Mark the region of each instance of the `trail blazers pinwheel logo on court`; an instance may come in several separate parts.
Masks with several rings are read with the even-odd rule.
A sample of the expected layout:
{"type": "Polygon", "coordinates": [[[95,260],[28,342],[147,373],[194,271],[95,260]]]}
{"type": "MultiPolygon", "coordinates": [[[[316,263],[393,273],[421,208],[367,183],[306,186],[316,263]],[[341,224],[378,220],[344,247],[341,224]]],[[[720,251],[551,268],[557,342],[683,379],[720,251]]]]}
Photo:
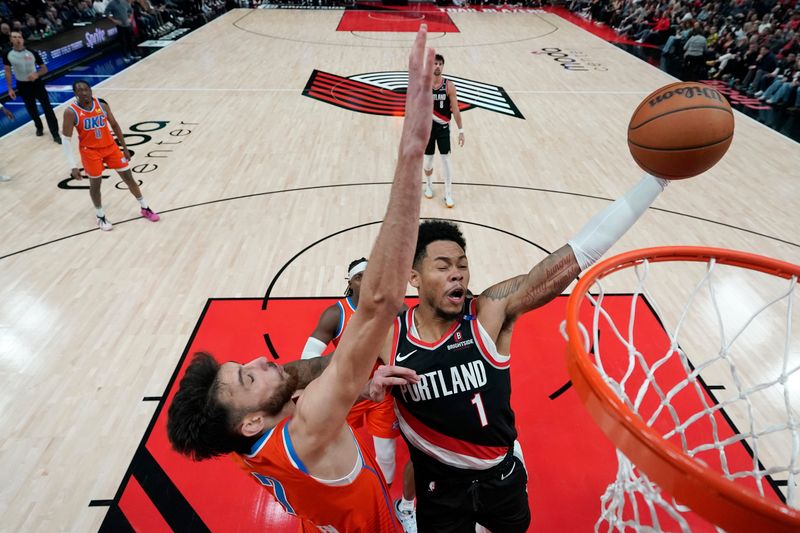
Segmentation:
{"type": "MultiPolygon", "coordinates": [[[[303,92],[304,95],[339,107],[363,113],[386,116],[404,116],[405,94],[408,83],[408,73],[404,71],[393,71],[362,74],[344,77],[318,70],[314,70],[303,92]]],[[[517,118],[525,118],[502,87],[448,75],[446,78],[455,84],[461,112],[477,107],[517,118]]]]}

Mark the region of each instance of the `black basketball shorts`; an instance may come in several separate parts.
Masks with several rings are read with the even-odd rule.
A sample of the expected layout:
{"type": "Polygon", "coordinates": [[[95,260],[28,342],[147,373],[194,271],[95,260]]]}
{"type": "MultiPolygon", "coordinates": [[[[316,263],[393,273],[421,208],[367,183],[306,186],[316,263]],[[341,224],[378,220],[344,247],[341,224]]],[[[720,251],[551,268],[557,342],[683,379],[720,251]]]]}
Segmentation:
{"type": "Polygon", "coordinates": [[[450,137],[450,131],[449,124],[445,124],[443,125],[433,121],[431,133],[428,144],[425,151],[425,155],[433,155],[435,152],[435,146],[438,144],[439,153],[444,155],[449,154],[451,150],[450,137]]]}
{"type": "Polygon", "coordinates": [[[521,460],[510,454],[501,464],[486,472],[476,471],[477,479],[434,479],[422,468],[415,467],[415,479],[417,503],[417,524],[419,533],[474,533],[476,522],[493,532],[523,533],[528,530],[531,518],[527,489],[527,472],[521,460]]]}

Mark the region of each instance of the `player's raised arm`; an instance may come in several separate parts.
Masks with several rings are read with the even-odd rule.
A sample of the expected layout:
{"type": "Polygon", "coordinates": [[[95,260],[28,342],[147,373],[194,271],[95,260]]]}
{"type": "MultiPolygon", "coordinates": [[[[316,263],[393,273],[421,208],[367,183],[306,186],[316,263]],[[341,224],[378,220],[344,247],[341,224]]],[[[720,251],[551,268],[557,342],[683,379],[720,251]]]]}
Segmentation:
{"type": "Polygon", "coordinates": [[[598,213],[565,245],[534,266],[530,272],[491,286],[482,293],[478,303],[483,324],[495,339],[502,328],[511,324],[521,315],[545,304],[560,294],[577,276],[581,271],[589,267],[616,243],[654,201],[667,185],[668,181],[646,174],[638,183],[623,196],[598,213]]]}
{"type": "Polygon", "coordinates": [[[419,177],[422,167],[422,158],[430,130],[430,121],[433,50],[426,50],[426,29],[423,25],[417,36],[409,58],[409,84],[406,102],[406,111],[394,179],[385,216],[372,250],[362,282],[358,308],[344,332],[336,352],[336,356],[320,378],[310,384],[298,403],[295,417],[288,428],[297,452],[303,460],[312,462],[319,457],[326,445],[342,431],[347,413],[367,383],[380,346],[403,303],[416,242],[420,197],[419,177]]]}

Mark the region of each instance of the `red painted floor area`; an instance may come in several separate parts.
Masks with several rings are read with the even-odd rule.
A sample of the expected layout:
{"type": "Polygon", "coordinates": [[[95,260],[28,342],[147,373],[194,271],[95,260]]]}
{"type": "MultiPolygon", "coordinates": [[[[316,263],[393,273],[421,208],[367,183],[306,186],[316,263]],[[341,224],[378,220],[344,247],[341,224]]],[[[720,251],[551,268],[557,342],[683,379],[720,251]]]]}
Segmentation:
{"type": "Polygon", "coordinates": [[[377,8],[366,10],[345,10],[336,31],[392,32],[416,32],[422,23],[428,24],[428,32],[437,32],[456,33],[460,31],[446,12],[409,6],[394,6],[377,8]]]}
{"type": "MultiPolygon", "coordinates": [[[[599,513],[599,498],[616,473],[615,449],[592,421],[571,387],[551,400],[551,396],[569,381],[564,360],[565,342],[558,332],[567,300],[563,296],[517,321],[512,348],[512,401],[530,478],[528,486],[534,529],[539,532],[591,531],[599,513]]],[[[272,497],[271,492],[240,471],[228,457],[194,464],[171,450],[166,437],[166,409],[162,409],[145,443],[146,450],[138,451],[118,505],[130,525],[143,530],[163,530],[175,509],[182,506],[183,517],[194,516],[213,532],[253,531],[296,532],[297,524],[272,497]],[[143,469],[141,458],[152,454],[151,464],[143,469]],[[152,477],[166,476],[157,483],[152,477]]],[[[266,311],[261,310],[262,299],[211,300],[187,353],[206,350],[222,361],[245,361],[268,354],[263,335],[268,332],[282,363],[297,358],[321,311],[335,300],[331,299],[295,299],[271,300],[266,311]]],[[[668,339],[647,305],[641,300],[637,302],[636,344],[643,353],[662,353],[668,339]]],[[[604,364],[611,375],[625,372],[627,354],[607,328],[600,331],[604,364]]],[[[631,305],[630,296],[607,296],[604,306],[619,324],[626,325],[631,305]]],[[[686,375],[678,365],[667,364],[659,370],[659,383],[665,387],[686,375]]],[[[407,459],[407,450],[402,442],[398,447],[398,469],[391,496],[400,497],[402,469],[407,459]]],[[[752,465],[752,458],[743,450],[728,450],[728,465],[752,465]]],[[[672,403],[680,413],[700,402],[694,394],[678,395],[672,403]]],[[[694,520],[693,531],[714,531],[708,524],[694,520]]],[[[720,417],[718,421],[721,438],[733,433],[720,417]]],[[[634,371],[630,383],[641,382],[642,375],[634,371]]],[[[166,406],[172,401],[175,385],[167,393],[166,406]]],[[[653,402],[653,396],[645,396],[645,403],[653,402]]],[[[189,361],[189,356],[181,363],[183,368],[189,361]]],[[[289,499],[303,495],[287,494],[289,499]]],[[[713,457],[702,458],[712,464],[713,457]]],[[[687,438],[696,438],[692,430],[687,438]]]]}

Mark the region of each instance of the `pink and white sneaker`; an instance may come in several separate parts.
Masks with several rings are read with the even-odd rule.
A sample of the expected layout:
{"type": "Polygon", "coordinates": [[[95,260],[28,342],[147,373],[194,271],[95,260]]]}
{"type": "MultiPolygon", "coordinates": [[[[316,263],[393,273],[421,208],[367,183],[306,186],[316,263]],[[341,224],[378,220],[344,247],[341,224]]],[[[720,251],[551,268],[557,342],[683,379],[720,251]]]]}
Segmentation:
{"type": "Polygon", "coordinates": [[[105,216],[101,217],[97,217],[97,223],[99,227],[102,231],[110,231],[113,229],[113,225],[107,220],[105,216]]]}
{"type": "Polygon", "coordinates": [[[153,222],[156,222],[160,220],[160,216],[156,213],[150,208],[146,208],[142,208],[140,212],[143,217],[153,222]]]}

